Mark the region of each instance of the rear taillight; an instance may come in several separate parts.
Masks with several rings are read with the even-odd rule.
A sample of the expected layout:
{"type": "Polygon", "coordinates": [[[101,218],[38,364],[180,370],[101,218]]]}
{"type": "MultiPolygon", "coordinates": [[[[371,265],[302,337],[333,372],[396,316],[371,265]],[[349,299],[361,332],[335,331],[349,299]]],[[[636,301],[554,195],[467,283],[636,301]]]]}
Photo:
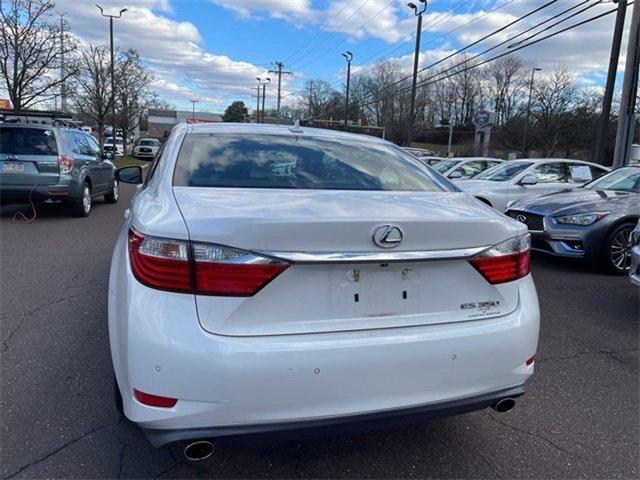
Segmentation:
{"type": "Polygon", "coordinates": [[[130,228],[129,233],[129,247],[131,267],[136,279],[147,286],[164,290],[205,295],[228,296],[253,296],[286,269],[290,264],[279,260],[249,252],[219,245],[190,242],[146,236],[130,228]]]}
{"type": "Polygon", "coordinates": [[[69,173],[73,170],[74,166],[74,162],[73,158],[68,156],[63,155],[59,155],[58,160],[59,170],[61,174],[65,174],[69,173]]]}
{"type": "Polygon", "coordinates": [[[130,228],[129,233],[129,248],[131,267],[133,274],[140,283],[157,289],[188,293],[193,291],[191,270],[188,253],[188,241],[174,240],[145,236],[130,228]]]}
{"type": "Polygon", "coordinates": [[[530,235],[527,233],[507,240],[491,247],[470,258],[469,261],[478,272],[491,284],[498,284],[513,281],[526,276],[530,271],[530,235]]]}

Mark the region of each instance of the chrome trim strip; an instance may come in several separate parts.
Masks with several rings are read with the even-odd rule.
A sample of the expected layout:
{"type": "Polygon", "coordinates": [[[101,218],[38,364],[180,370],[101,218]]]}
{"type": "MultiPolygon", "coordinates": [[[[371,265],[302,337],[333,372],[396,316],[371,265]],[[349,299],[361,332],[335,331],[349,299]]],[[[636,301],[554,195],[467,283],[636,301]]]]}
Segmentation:
{"type": "Polygon", "coordinates": [[[277,258],[295,263],[377,263],[410,262],[433,260],[445,260],[467,258],[489,248],[490,246],[485,246],[461,249],[433,250],[422,251],[370,252],[301,252],[269,251],[255,252],[277,258]]]}

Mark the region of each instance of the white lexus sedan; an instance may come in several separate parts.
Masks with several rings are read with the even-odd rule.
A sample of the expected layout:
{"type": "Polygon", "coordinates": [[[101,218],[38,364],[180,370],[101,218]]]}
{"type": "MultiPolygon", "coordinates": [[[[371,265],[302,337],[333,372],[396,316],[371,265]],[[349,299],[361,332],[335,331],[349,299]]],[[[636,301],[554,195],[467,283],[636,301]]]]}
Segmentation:
{"type": "Polygon", "coordinates": [[[506,211],[509,204],[526,197],[541,195],[557,191],[577,188],[608,173],[610,169],[593,163],[576,160],[558,159],[523,159],[521,160],[507,161],[482,172],[472,178],[465,180],[453,180],[459,188],[471,194],[480,200],[502,212],[506,211]]]}
{"type": "MultiPolygon", "coordinates": [[[[388,420],[406,416],[435,418],[493,406],[498,412],[511,409],[533,370],[539,330],[539,305],[529,266],[530,238],[525,226],[455,189],[398,147],[378,138],[319,129],[249,124],[198,124],[175,126],[134,198],[113,253],[109,287],[109,335],[119,401],[127,418],[136,423],[155,446],[185,441],[185,456],[196,461],[212,454],[214,437],[388,420]]],[[[142,183],[139,166],[119,169],[120,182],[142,183]]]]}

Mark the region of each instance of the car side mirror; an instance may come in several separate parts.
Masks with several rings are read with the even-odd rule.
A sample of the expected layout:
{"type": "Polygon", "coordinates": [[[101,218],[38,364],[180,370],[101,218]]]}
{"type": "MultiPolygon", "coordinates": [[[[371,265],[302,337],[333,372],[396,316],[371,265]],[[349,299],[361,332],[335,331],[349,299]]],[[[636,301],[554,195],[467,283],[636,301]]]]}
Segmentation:
{"type": "Polygon", "coordinates": [[[142,168],[139,166],[127,166],[116,170],[115,174],[115,178],[120,182],[134,184],[143,184],[142,172],[142,168]]]}
{"type": "Polygon", "coordinates": [[[525,186],[530,185],[534,185],[538,184],[537,179],[534,175],[528,174],[523,177],[519,182],[519,184],[525,186]]]}
{"type": "Polygon", "coordinates": [[[458,179],[462,178],[462,173],[459,171],[453,171],[448,177],[451,179],[458,179]]]}

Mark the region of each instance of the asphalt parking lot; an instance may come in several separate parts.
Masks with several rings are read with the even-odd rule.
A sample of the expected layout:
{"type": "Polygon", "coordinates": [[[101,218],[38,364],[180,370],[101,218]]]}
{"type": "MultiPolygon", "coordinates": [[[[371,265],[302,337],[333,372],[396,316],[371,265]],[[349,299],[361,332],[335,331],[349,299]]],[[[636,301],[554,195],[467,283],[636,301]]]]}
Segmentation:
{"type": "Polygon", "coordinates": [[[636,478],[640,475],[639,358],[639,294],[627,279],[599,274],[580,264],[535,255],[533,269],[542,308],[541,334],[535,374],[515,409],[503,415],[487,410],[413,426],[279,442],[220,442],[213,458],[195,465],[183,461],[177,448],[153,449],[136,428],[119,416],[113,403],[112,376],[106,321],[108,273],[112,248],[133,188],[124,185],[120,203],[111,206],[98,200],[89,219],[70,218],[65,210],[51,206],[41,208],[34,224],[12,224],[15,207],[3,207],[0,226],[1,308],[1,425],[3,478],[170,478],[181,477],[234,478],[261,477],[284,478],[420,477],[445,478],[636,478]]]}

